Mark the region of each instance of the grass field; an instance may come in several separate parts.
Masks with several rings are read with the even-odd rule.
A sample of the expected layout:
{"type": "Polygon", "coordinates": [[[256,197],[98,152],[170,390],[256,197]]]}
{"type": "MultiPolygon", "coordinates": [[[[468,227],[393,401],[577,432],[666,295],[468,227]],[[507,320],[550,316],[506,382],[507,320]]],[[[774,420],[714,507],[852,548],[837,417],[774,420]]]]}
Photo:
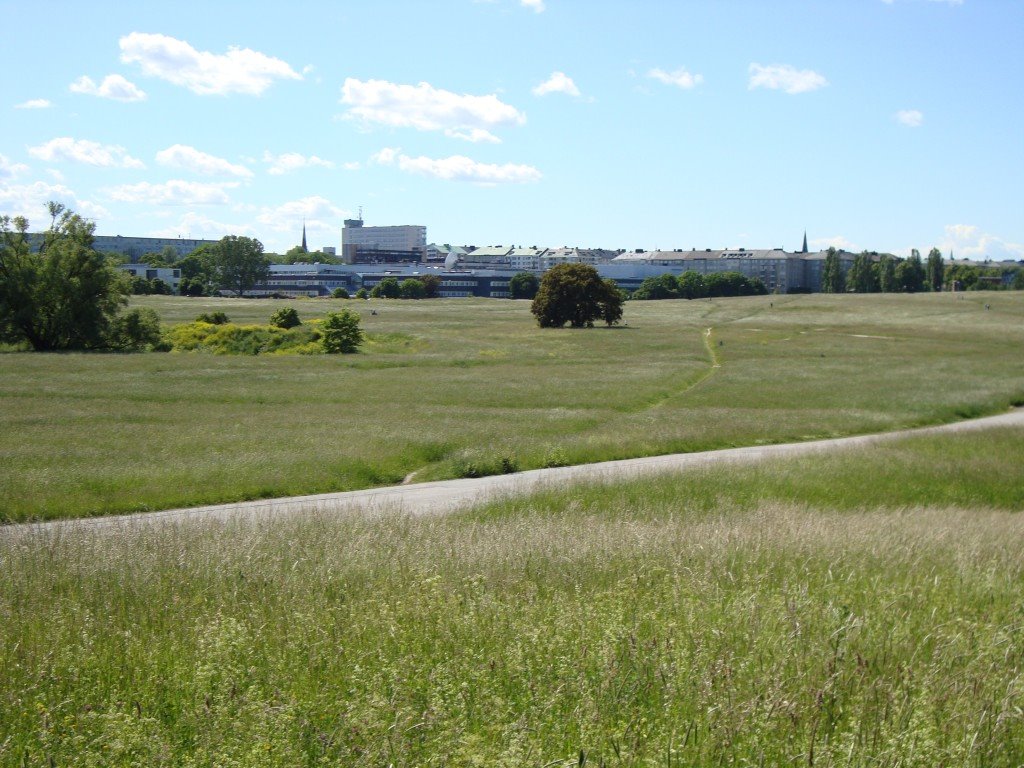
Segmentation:
{"type": "MultiPolygon", "coordinates": [[[[274,358],[176,354],[0,354],[0,522],[82,516],[255,498],[351,489],[397,482],[412,473],[420,480],[683,451],[841,435],[947,421],[1000,410],[1024,398],[1024,294],[1009,292],[967,295],[805,296],[628,303],[621,329],[539,330],[524,302],[485,300],[347,302],[318,299],[292,302],[306,320],[345,305],[359,310],[370,339],[359,355],[274,358]]],[[[145,296],[137,303],[155,308],[167,323],[190,321],[201,311],[223,310],[235,321],[264,322],[282,302],[145,296]]]]}
{"type": "Polygon", "coordinates": [[[0,766],[318,766],[681,766],[685,765],[1020,766],[1024,756],[1024,433],[1007,430],[921,437],[823,456],[558,491],[498,503],[446,518],[307,518],[269,525],[229,523],[75,534],[12,529],[0,533],[0,766]]]}

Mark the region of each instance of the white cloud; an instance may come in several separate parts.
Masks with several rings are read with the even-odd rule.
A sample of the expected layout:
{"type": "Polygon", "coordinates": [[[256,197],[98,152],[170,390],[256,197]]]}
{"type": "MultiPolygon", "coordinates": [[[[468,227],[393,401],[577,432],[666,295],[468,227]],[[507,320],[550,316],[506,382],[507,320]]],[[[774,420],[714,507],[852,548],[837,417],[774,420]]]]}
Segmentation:
{"type": "Polygon", "coordinates": [[[227,190],[238,186],[238,182],[201,183],[182,180],[171,180],[165,183],[154,184],[149,182],[119,186],[106,190],[110,197],[120,202],[147,203],[158,205],[221,205],[230,202],[227,190]]]}
{"type": "Polygon", "coordinates": [[[195,93],[203,95],[224,95],[232,93],[260,95],[278,79],[302,80],[302,76],[284,61],[247,48],[232,47],[224,54],[198,51],[185,41],[164,35],[134,32],[120,39],[121,58],[124,62],[138,64],[146,75],[156,77],[187,88],[195,93]]]}
{"type": "Polygon", "coordinates": [[[85,164],[103,167],[114,167],[138,169],[144,169],[145,165],[139,160],[128,155],[123,147],[115,145],[102,145],[96,142],[87,140],[79,140],[69,137],[60,137],[35,147],[30,147],[28,151],[34,157],[50,162],[65,160],[71,160],[85,164]]]}
{"type": "Polygon", "coordinates": [[[951,251],[954,257],[978,260],[990,259],[995,260],[1011,259],[1016,260],[1024,259],[1024,244],[1011,242],[995,235],[984,233],[977,225],[955,224],[945,226],[943,239],[939,247],[947,256],[951,251]]]}
{"type": "Polygon", "coordinates": [[[547,80],[532,89],[532,91],[535,95],[542,96],[551,93],[561,93],[576,97],[580,97],[580,91],[571,78],[561,71],[554,71],[547,80]]]}
{"type": "Polygon", "coordinates": [[[23,173],[27,172],[30,169],[25,164],[13,163],[4,155],[0,153],[0,180],[11,180],[16,178],[23,173]]]}
{"type": "Polygon", "coordinates": [[[262,207],[256,218],[259,223],[265,227],[278,232],[299,232],[304,220],[307,231],[327,231],[334,232],[338,230],[341,221],[351,213],[340,208],[322,196],[310,196],[274,207],[262,207]]]}
{"type": "Polygon", "coordinates": [[[227,223],[215,220],[195,211],[190,211],[180,218],[177,224],[148,232],[148,236],[170,238],[181,237],[203,239],[219,239],[228,234],[253,236],[256,232],[251,225],[227,223]]]}
{"type": "Polygon", "coordinates": [[[445,129],[444,134],[449,137],[476,143],[484,142],[489,143],[501,143],[501,139],[488,131],[480,128],[468,128],[463,130],[455,129],[445,129]]]}
{"type": "Polygon", "coordinates": [[[242,165],[233,164],[227,160],[200,151],[190,146],[177,144],[156,153],[156,162],[161,165],[188,170],[203,175],[225,175],[246,178],[253,177],[252,171],[242,165]]]}
{"type": "Polygon", "coordinates": [[[537,13],[542,13],[545,9],[545,4],[544,0],[520,0],[522,6],[533,10],[537,13]]]}
{"type": "Polygon", "coordinates": [[[384,147],[370,157],[370,162],[375,164],[388,165],[393,164],[401,151],[400,148],[384,147]]]}
{"type": "Polygon", "coordinates": [[[342,168],[347,171],[355,171],[361,169],[362,165],[359,161],[352,161],[343,163],[342,168]]]}
{"type": "Polygon", "coordinates": [[[397,149],[385,148],[373,157],[377,163],[388,165],[397,164],[398,168],[404,172],[422,174],[445,180],[462,181],[486,185],[493,185],[501,183],[523,183],[539,181],[542,176],[541,172],[533,166],[509,163],[501,165],[480,163],[464,156],[456,155],[445,158],[412,157],[402,154],[397,149]]]}
{"type": "Polygon", "coordinates": [[[749,89],[764,88],[774,90],[782,90],[789,94],[797,94],[816,90],[828,85],[826,78],[820,74],[810,70],[798,70],[789,65],[773,65],[765,66],[752,62],[749,67],[750,78],[748,85],[749,89]]]}
{"type": "Polygon", "coordinates": [[[15,109],[44,109],[52,107],[52,104],[49,100],[40,98],[41,99],[32,99],[15,105],[15,109]]]}
{"type": "Polygon", "coordinates": [[[89,201],[79,199],[71,189],[61,184],[50,184],[40,181],[26,185],[0,185],[0,212],[9,215],[21,215],[36,223],[33,229],[41,229],[47,220],[46,205],[48,201],[55,200],[63,203],[76,212],[88,218],[103,218],[109,216],[109,212],[104,208],[89,201]]]}
{"type": "Polygon", "coordinates": [[[899,110],[894,116],[895,120],[902,125],[909,127],[920,127],[923,123],[924,115],[918,110],[899,110]]]}
{"type": "Polygon", "coordinates": [[[264,162],[271,165],[267,172],[272,175],[280,175],[304,168],[315,167],[334,168],[334,163],[314,155],[307,157],[297,153],[286,153],[276,156],[265,150],[263,157],[264,162]]]}
{"type": "Polygon", "coordinates": [[[76,93],[95,96],[125,102],[131,102],[145,100],[147,95],[137,86],[120,75],[110,74],[98,86],[89,76],[82,76],[68,87],[70,91],[76,93]]]}
{"type": "Polygon", "coordinates": [[[861,250],[857,245],[840,235],[830,237],[818,238],[809,240],[809,250],[826,250],[830,247],[851,252],[857,252],[861,250]]]}
{"type": "Polygon", "coordinates": [[[414,85],[392,83],[384,80],[362,81],[347,77],[342,88],[342,103],[350,106],[349,116],[360,119],[367,123],[376,123],[393,127],[409,127],[426,131],[442,130],[449,136],[476,141],[497,141],[488,129],[509,125],[521,125],[525,123],[525,115],[493,94],[482,96],[456,93],[436,88],[425,82],[414,85]]]}
{"type": "Polygon", "coordinates": [[[667,85],[672,85],[684,89],[692,89],[703,82],[703,76],[699,74],[692,74],[684,68],[680,68],[670,72],[664,70],[660,68],[653,68],[647,72],[647,77],[657,80],[667,85]]]}

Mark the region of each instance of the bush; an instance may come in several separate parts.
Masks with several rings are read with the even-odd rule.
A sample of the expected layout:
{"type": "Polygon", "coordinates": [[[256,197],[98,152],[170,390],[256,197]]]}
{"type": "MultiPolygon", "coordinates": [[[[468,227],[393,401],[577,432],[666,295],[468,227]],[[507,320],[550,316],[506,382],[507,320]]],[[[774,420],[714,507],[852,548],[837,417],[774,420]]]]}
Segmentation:
{"type": "Polygon", "coordinates": [[[333,290],[330,297],[337,299],[350,299],[350,294],[346,289],[342,287],[338,287],[333,290]]]}
{"type": "Polygon", "coordinates": [[[292,307],[284,307],[275,311],[271,316],[269,321],[271,326],[283,329],[289,329],[301,325],[301,321],[296,310],[292,307]]]}
{"type": "Polygon", "coordinates": [[[161,332],[159,316],[152,308],[134,308],[123,314],[116,317],[111,324],[110,335],[110,347],[115,350],[126,351],[139,351],[158,347],[161,340],[161,332]]]}
{"type": "Polygon", "coordinates": [[[214,325],[202,322],[172,326],[164,333],[162,343],[164,348],[177,352],[204,352],[222,355],[296,354],[321,354],[325,351],[320,342],[320,334],[312,325],[283,329],[271,326],[226,324],[214,325]]]}
{"type": "Polygon", "coordinates": [[[222,325],[230,322],[228,316],[223,311],[214,311],[216,312],[204,313],[197,316],[195,322],[201,322],[216,325],[222,325]]]}
{"type": "Polygon", "coordinates": [[[393,277],[386,277],[373,287],[369,295],[375,298],[399,298],[401,294],[401,288],[397,279],[393,277]]]}
{"type": "Polygon", "coordinates": [[[405,299],[422,299],[426,297],[426,290],[423,282],[415,278],[409,278],[401,282],[400,287],[400,298],[405,299]]]}
{"type": "Polygon", "coordinates": [[[359,326],[360,317],[357,313],[347,309],[336,312],[328,313],[320,326],[321,341],[324,351],[330,354],[343,353],[355,353],[363,341],[363,333],[359,326]]]}
{"type": "Polygon", "coordinates": [[[369,294],[365,288],[359,288],[355,294],[355,299],[369,299],[369,294]]]}
{"type": "Polygon", "coordinates": [[[539,289],[540,281],[536,274],[530,272],[519,272],[512,276],[509,283],[509,288],[510,298],[515,299],[534,299],[539,289]]]}

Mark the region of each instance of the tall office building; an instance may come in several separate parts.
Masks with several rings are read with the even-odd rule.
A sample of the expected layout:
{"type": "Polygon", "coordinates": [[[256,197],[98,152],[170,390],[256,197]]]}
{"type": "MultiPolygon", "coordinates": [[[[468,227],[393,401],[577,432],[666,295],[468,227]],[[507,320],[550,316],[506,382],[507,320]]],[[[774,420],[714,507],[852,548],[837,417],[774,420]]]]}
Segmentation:
{"type": "Polygon", "coordinates": [[[352,263],[372,257],[373,252],[393,254],[407,253],[412,260],[423,260],[427,243],[426,236],[426,226],[418,225],[374,226],[365,226],[362,218],[345,220],[342,232],[342,249],[344,261],[352,263]]]}

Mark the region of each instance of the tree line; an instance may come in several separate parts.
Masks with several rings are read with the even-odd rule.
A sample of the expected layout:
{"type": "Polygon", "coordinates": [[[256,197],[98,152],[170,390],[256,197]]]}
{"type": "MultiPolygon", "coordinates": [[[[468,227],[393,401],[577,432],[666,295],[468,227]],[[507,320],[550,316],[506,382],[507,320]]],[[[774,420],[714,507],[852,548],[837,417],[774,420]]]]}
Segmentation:
{"type": "MultiPolygon", "coordinates": [[[[910,257],[903,259],[891,255],[864,251],[855,257],[849,269],[844,274],[837,250],[829,247],[822,271],[822,291],[829,293],[900,293],[937,292],[945,289],[968,290],[980,290],[1002,287],[1004,270],[969,264],[947,265],[938,249],[933,247],[924,261],[917,249],[912,249],[910,257]]],[[[1024,269],[1017,269],[1009,288],[1024,290],[1024,269]]]]}

